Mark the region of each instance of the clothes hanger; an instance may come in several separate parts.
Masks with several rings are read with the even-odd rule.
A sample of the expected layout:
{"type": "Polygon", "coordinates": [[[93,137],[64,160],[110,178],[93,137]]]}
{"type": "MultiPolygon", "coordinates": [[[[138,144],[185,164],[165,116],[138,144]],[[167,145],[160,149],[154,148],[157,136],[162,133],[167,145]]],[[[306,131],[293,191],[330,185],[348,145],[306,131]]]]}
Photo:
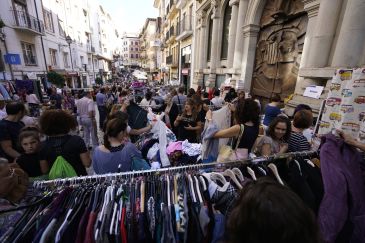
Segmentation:
{"type": "Polygon", "coordinates": [[[194,203],[198,202],[197,201],[194,190],[193,181],[191,176],[189,173],[188,178],[189,182],[189,186],[193,200],[194,203]]]}
{"type": "Polygon", "coordinates": [[[171,205],[170,192],[170,184],[169,175],[166,176],[167,184],[167,204],[170,210],[171,205]]]}
{"type": "Polygon", "coordinates": [[[232,169],[233,174],[234,173],[241,183],[244,182],[244,177],[241,171],[239,170],[241,169],[239,169],[235,167],[235,168],[232,169]]]}
{"type": "Polygon", "coordinates": [[[207,187],[203,176],[201,175],[200,174],[199,179],[200,181],[203,186],[203,190],[206,191],[207,189],[207,187]]]}
{"type": "Polygon", "coordinates": [[[141,190],[141,213],[144,213],[145,203],[145,182],[143,179],[141,182],[140,192],[141,190]]]}
{"type": "Polygon", "coordinates": [[[195,182],[196,190],[200,204],[204,203],[203,202],[202,196],[200,191],[199,184],[198,180],[196,176],[194,176],[195,182]]]}
{"type": "Polygon", "coordinates": [[[247,171],[248,173],[255,182],[257,179],[257,178],[254,171],[248,166],[247,167],[247,171]]]}
{"type": "Polygon", "coordinates": [[[314,163],[309,159],[305,159],[305,160],[311,167],[315,168],[316,167],[314,163]]]}
{"type": "Polygon", "coordinates": [[[302,176],[302,172],[300,164],[298,161],[298,160],[295,159],[293,160],[294,162],[298,167],[300,175],[302,176]]]}
{"type": "Polygon", "coordinates": [[[223,172],[223,176],[226,176],[232,179],[232,180],[240,190],[241,188],[242,190],[242,186],[237,179],[237,178],[233,171],[229,169],[227,169],[223,172]]]}
{"type": "Polygon", "coordinates": [[[285,185],[284,184],[278,172],[278,170],[275,164],[271,163],[266,167],[270,168],[277,180],[281,185],[285,185]]]}

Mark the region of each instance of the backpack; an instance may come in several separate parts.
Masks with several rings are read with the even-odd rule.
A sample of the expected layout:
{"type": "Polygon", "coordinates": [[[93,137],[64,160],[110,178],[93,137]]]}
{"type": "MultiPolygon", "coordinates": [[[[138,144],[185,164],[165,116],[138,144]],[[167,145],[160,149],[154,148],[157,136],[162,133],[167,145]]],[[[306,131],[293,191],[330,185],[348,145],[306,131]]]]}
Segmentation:
{"type": "Polygon", "coordinates": [[[57,147],[53,147],[53,151],[55,152],[57,156],[50,170],[48,177],[52,180],[52,179],[65,178],[73,177],[77,176],[77,174],[75,170],[72,166],[62,155],[63,150],[63,146],[68,142],[70,138],[69,138],[64,141],[58,146],[57,147]]]}
{"type": "Polygon", "coordinates": [[[67,162],[63,156],[59,155],[56,159],[52,166],[52,167],[49,173],[49,179],[53,180],[54,179],[63,178],[76,177],[77,175],[76,171],[74,169],[71,164],[67,162]]]}

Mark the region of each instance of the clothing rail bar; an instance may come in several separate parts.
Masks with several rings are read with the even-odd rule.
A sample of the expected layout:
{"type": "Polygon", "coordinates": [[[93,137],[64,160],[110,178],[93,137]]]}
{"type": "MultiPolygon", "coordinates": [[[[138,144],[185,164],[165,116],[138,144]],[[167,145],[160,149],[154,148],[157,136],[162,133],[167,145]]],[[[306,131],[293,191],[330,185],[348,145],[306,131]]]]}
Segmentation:
{"type": "Polygon", "coordinates": [[[307,156],[318,153],[316,151],[304,151],[300,152],[292,152],[281,154],[277,154],[269,156],[265,156],[248,159],[220,162],[204,163],[191,165],[171,167],[152,170],[144,170],[127,172],[115,173],[110,173],[99,175],[76,177],[62,179],[58,179],[45,181],[35,181],[33,184],[34,187],[39,187],[41,188],[54,185],[63,185],[67,183],[76,184],[79,182],[88,181],[94,181],[92,180],[100,181],[108,178],[115,179],[123,177],[130,177],[148,175],[156,174],[166,172],[180,171],[184,171],[200,169],[212,167],[223,167],[228,165],[239,164],[257,164],[261,162],[287,158],[295,156],[307,156]]]}

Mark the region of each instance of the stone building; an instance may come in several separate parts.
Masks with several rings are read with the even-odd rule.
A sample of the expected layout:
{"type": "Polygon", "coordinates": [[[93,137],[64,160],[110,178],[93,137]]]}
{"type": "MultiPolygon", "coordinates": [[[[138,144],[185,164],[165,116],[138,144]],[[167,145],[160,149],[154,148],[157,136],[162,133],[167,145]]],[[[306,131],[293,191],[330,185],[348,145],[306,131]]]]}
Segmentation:
{"type": "MultiPolygon", "coordinates": [[[[196,3],[196,16],[194,36],[194,45],[195,71],[192,85],[203,85],[209,87],[219,86],[226,78],[230,78],[233,85],[240,89],[244,89],[266,102],[275,92],[285,98],[293,93],[293,97],[287,107],[289,111],[299,103],[309,103],[317,112],[320,105],[321,100],[302,97],[305,87],[312,84],[326,86],[336,69],[340,67],[356,67],[365,65],[365,21],[360,21],[365,11],[365,0],[359,0],[269,0],[201,0],[196,3]]],[[[326,97],[326,90],[321,97],[326,97]]]]}
{"type": "Polygon", "coordinates": [[[138,68],[141,66],[140,61],[140,40],[137,34],[124,34],[122,38],[121,56],[123,61],[122,63],[125,69],[132,68],[138,68]]]}
{"type": "Polygon", "coordinates": [[[159,64],[158,60],[160,56],[159,50],[160,46],[160,42],[158,38],[158,23],[156,18],[147,18],[140,34],[139,33],[140,47],[140,56],[141,66],[143,70],[148,74],[150,80],[155,79],[158,75],[160,62],[159,64]]]}
{"type": "Polygon", "coordinates": [[[6,79],[43,79],[48,71],[55,71],[64,76],[69,87],[85,87],[94,83],[96,77],[102,77],[104,81],[111,78],[111,63],[117,41],[118,36],[110,16],[95,0],[77,0],[73,1],[59,0],[9,0],[2,3],[0,10],[0,17],[4,22],[6,26],[2,28],[4,41],[0,42],[1,59],[7,53],[19,58],[19,62],[5,66],[6,79]]]}

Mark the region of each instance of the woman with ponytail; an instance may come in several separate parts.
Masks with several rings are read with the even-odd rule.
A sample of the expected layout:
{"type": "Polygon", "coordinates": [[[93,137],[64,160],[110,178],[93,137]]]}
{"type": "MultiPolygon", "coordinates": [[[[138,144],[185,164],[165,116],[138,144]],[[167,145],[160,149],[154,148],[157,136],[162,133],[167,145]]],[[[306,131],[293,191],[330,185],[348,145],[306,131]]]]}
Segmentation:
{"type": "Polygon", "coordinates": [[[142,158],[141,152],[137,148],[134,144],[133,144],[125,139],[128,137],[127,128],[127,120],[119,116],[115,116],[115,117],[108,120],[105,126],[104,139],[104,144],[96,148],[93,155],[93,166],[95,173],[99,174],[110,173],[123,172],[130,171],[132,166],[132,158],[142,158]]]}

